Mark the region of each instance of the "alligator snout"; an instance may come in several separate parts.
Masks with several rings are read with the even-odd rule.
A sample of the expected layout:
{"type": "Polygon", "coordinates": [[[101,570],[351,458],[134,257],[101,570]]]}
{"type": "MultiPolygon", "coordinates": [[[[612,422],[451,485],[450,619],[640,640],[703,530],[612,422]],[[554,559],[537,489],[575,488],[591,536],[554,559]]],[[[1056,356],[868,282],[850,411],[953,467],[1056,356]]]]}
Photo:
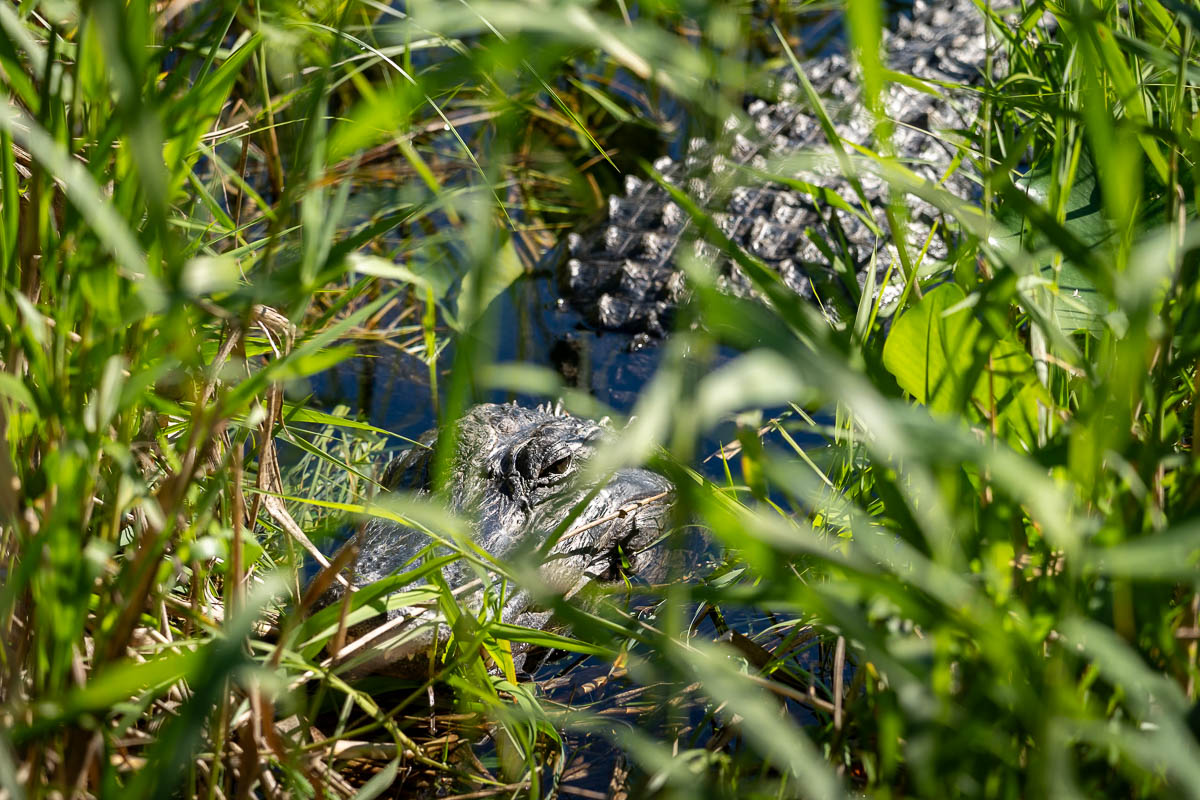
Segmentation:
{"type": "Polygon", "coordinates": [[[638,468],[620,470],[615,474],[609,485],[615,495],[628,497],[631,502],[654,503],[673,493],[675,488],[664,476],[646,469],[638,468]]]}
{"type": "Polygon", "coordinates": [[[628,498],[616,510],[618,530],[611,541],[622,558],[624,574],[638,576],[650,582],[658,580],[665,571],[666,555],[663,544],[669,513],[674,500],[674,487],[665,477],[645,469],[621,470],[614,479],[616,496],[628,498]]]}
{"type": "Polygon", "coordinates": [[[648,582],[659,581],[666,572],[667,553],[664,541],[668,516],[674,497],[674,486],[663,476],[645,469],[624,469],[618,471],[595,496],[552,550],[551,557],[542,568],[543,575],[559,586],[577,584],[581,578],[609,583],[636,576],[648,582]]]}

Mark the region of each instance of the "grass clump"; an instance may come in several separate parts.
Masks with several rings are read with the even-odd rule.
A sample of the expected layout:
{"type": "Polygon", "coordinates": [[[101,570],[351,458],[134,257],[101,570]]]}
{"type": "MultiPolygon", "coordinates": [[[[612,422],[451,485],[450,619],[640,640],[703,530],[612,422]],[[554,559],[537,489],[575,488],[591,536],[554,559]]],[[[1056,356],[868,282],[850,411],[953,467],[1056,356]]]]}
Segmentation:
{"type": "MultiPolygon", "coordinates": [[[[354,339],[387,343],[427,362],[434,403],[447,327],[471,333],[484,308],[521,268],[514,254],[503,276],[490,275],[495,252],[514,253],[513,236],[536,237],[556,210],[553,191],[571,202],[591,191],[563,166],[595,156],[580,120],[603,94],[593,89],[580,107],[540,103],[547,76],[604,32],[556,38],[541,50],[492,40],[478,53],[376,5],[25,4],[0,7],[0,274],[3,286],[0,493],[3,588],[0,592],[0,788],[12,798],[67,793],[208,796],[354,794],[339,770],[355,750],[348,735],[384,737],[359,745],[384,761],[376,787],[428,771],[434,780],[504,787],[481,761],[461,768],[449,762],[449,739],[431,734],[419,745],[401,729],[411,724],[333,674],[321,648],[346,627],[315,623],[300,571],[305,555],[329,564],[310,538],[330,527],[330,513],[364,509],[387,436],[348,415],[320,413],[304,404],[305,380],[340,363],[354,339]],[[382,177],[390,190],[365,210],[352,203],[353,187],[382,177]],[[473,292],[451,291],[474,270],[473,292]],[[322,714],[324,731],[295,722],[322,714]]],[[[455,668],[479,694],[468,720],[529,691],[496,686],[476,658],[455,668]]],[[[519,769],[558,736],[550,727],[514,724],[513,783],[530,785],[519,769]]],[[[451,407],[461,407],[470,384],[451,384],[451,407]]],[[[462,23],[475,28],[487,22],[473,13],[462,23]]],[[[482,360],[464,345],[457,357],[482,360]]]]}
{"type": "MultiPolygon", "coordinates": [[[[764,31],[748,8],[551,4],[533,14],[526,3],[416,4],[402,12],[372,3],[153,6],[99,2],[0,5],[0,432],[0,788],[8,795],[371,796],[420,790],[553,796],[587,765],[571,760],[582,736],[616,741],[635,770],[612,786],[661,796],[1200,796],[1194,701],[1198,651],[1196,385],[1200,353],[1195,214],[1198,197],[1195,7],[1186,3],[980,5],[994,21],[996,77],[984,83],[975,127],[955,133],[981,193],[966,205],[888,156],[847,145],[844,165],[940,209],[955,248],[885,319],[865,292],[857,316],[835,324],[777,286],[750,254],[732,252],[770,305],[719,294],[703,264],[686,264],[695,297],[650,384],[610,463],[656,458],[679,487],[679,522],[704,528],[727,550],[720,567],[702,580],[646,590],[649,602],[560,611],[574,623],[570,638],[505,626],[489,615],[459,620],[454,654],[437,674],[451,689],[348,682],[328,654],[366,603],[316,610],[299,565],[346,512],[364,512],[389,437],[345,410],[323,414],[305,402],[305,380],[344,361],[354,340],[383,341],[424,361],[432,403],[449,422],[497,376],[530,391],[556,386],[539,373],[494,370],[495,300],[525,270],[518,253],[602,203],[610,163],[629,169],[643,154],[608,145],[654,126],[657,93],[725,112],[765,79],[744,43],[764,31]],[[514,641],[603,657],[589,683],[519,682],[512,664],[514,641]],[[724,449],[724,481],[702,478],[702,436],[732,420],[739,449],[724,449]],[[364,210],[364,183],[384,192],[364,210]]],[[[895,78],[872,53],[884,20],[874,3],[850,1],[847,26],[870,97],[895,78]]],[[[378,509],[450,537],[463,523],[412,503],[378,509]]],[[[455,613],[450,588],[406,575],[391,587],[455,613]]],[[[517,565],[502,565],[514,583],[537,583],[517,565]]],[[[345,560],[320,570],[327,585],[345,560]]]]}

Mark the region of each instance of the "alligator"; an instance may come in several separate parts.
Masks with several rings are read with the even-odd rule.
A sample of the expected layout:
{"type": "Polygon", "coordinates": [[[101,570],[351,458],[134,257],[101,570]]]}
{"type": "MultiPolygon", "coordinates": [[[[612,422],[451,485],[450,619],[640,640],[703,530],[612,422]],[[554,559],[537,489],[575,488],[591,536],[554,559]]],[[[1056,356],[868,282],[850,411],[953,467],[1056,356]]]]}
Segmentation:
{"type": "MultiPolygon", "coordinates": [[[[610,583],[630,577],[649,582],[660,582],[667,574],[669,555],[664,538],[674,487],[665,477],[643,468],[619,468],[602,483],[589,480],[588,462],[598,445],[611,434],[611,424],[569,415],[559,406],[522,407],[515,404],[486,404],[473,407],[458,422],[456,448],[441,495],[450,510],[471,521],[473,559],[459,558],[440,567],[443,580],[459,597],[460,607],[476,615],[487,605],[500,621],[539,629],[551,622],[551,612],[538,608],[529,590],[507,587],[497,569],[488,567],[487,558],[500,563],[536,558],[548,538],[570,521],[538,566],[539,577],[550,589],[570,598],[591,582],[610,583]]],[[[355,662],[347,667],[351,674],[379,673],[416,678],[429,672],[431,650],[449,637],[449,628],[433,608],[408,605],[354,626],[350,632],[354,640],[346,649],[355,662]]],[[[377,517],[366,523],[358,537],[359,554],[352,584],[360,588],[455,551],[419,530],[377,517]]],[[[433,464],[438,430],[427,431],[417,445],[386,464],[380,482],[383,490],[434,495],[433,464]]],[[[341,595],[335,589],[323,601],[329,604],[341,595]]]]}
{"type": "MultiPolygon", "coordinates": [[[[899,269],[884,283],[895,256],[888,244],[884,209],[890,199],[885,181],[860,171],[861,195],[844,175],[800,84],[778,77],[779,103],[754,98],[747,106],[748,127],[731,118],[725,129],[733,143],[725,151],[702,139],[692,139],[682,162],[664,156],[652,165],[665,181],[683,190],[711,213],[720,230],[743,250],[767,264],[796,294],[822,302],[830,316],[854,294],[832,263],[838,251],[848,254],[860,288],[866,281],[869,263],[876,264],[876,284],[885,290],[885,303],[899,295],[899,269]],[[759,177],[780,168],[779,158],[807,152],[829,168],[807,166],[789,175],[813,188],[798,188],[759,177]],[[838,195],[840,202],[827,203],[829,189],[838,195]]],[[[917,0],[882,37],[889,68],[921,82],[889,82],[883,100],[887,116],[893,120],[892,152],[906,167],[966,200],[978,195],[977,183],[959,164],[962,154],[950,132],[969,128],[980,107],[978,92],[963,88],[980,84],[988,63],[988,39],[983,15],[973,0],[917,0]]],[[[658,182],[626,176],[625,196],[609,196],[606,222],[588,234],[571,234],[559,286],[565,301],[595,328],[625,331],[644,338],[664,336],[675,310],[688,294],[677,259],[692,220],[658,182]]],[[[802,70],[824,105],[838,137],[848,145],[873,146],[875,125],[864,104],[854,67],[843,51],[832,51],[802,64],[802,70]]],[[[906,231],[914,252],[939,260],[948,256],[949,242],[934,233],[939,210],[915,197],[905,197],[911,223],[906,231]]],[[[721,257],[712,243],[695,240],[696,254],[715,267],[718,288],[742,296],[754,294],[749,279],[730,259],[721,257]]],[[[1003,56],[995,53],[993,69],[1002,64],[1003,56]]]]}
{"type": "MultiPolygon", "coordinates": [[[[668,559],[662,540],[673,487],[664,477],[644,469],[619,470],[600,488],[586,484],[584,465],[609,426],[546,407],[528,409],[513,405],[481,405],[470,410],[459,423],[457,447],[445,486],[433,486],[432,470],[436,429],[384,469],[382,487],[443,497],[451,510],[473,521],[472,543],[498,562],[530,557],[565,520],[573,519],[538,569],[544,582],[569,597],[591,582],[606,583],[632,574],[655,583],[666,575],[668,559]]],[[[660,158],[655,170],[708,205],[726,203],[714,216],[726,236],[771,267],[798,293],[811,298],[837,279],[822,240],[841,238],[860,269],[881,246],[864,215],[881,228],[888,187],[866,173],[859,176],[867,208],[837,170],[796,175],[808,183],[836,191],[844,203],[816,203],[812,194],[779,183],[746,180],[747,167],[761,173],[771,167],[767,156],[819,149],[823,134],[819,121],[798,99],[799,87],[784,82],[780,102],[752,101],[747,109],[753,128],[731,132],[732,146],[726,155],[715,154],[713,145],[697,139],[683,163],[660,158]],[[701,177],[703,164],[710,166],[717,180],[701,177]]],[[[659,184],[629,177],[625,197],[610,197],[607,226],[589,235],[572,237],[561,291],[593,326],[651,336],[664,335],[673,310],[687,295],[676,257],[690,221],[659,184]]],[[[986,59],[983,19],[972,0],[918,1],[884,38],[892,69],[929,82],[964,85],[979,82],[986,59]]],[[[895,122],[894,153],[916,172],[964,198],[974,192],[972,179],[950,168],[959,154],[941,132],[968,127],[979,105],[972,93],[946,91],[935,96],[902,82],[890,83],[884,105],[895,122]]],[[[430,651],[451,632],[432,608],[411,605],[352,628],[354,670],[414,676],[428,672],[430,651]]],[[[494,602],[490,613],[505,622],[543,628],[551,619],[526,590],[502,593],[503,581],[479,554],[442,565],[441,574],[464,608],[475,614],[494,602]]],[[[422,531],[374,518],[361,530],[354,584],[360,588],[412,567],[416,562],[452,552],[422,531]]],[[[839,138],[869,146],[874,126],[862,106],[850,61],[835,51],[804,64],[805,75],[826,103],[839,138]]],[[[932,258],[946,257],[948,244],[931,238],[937,209],[906,197],[913,224],[908,231],[932,258]]],[[[727,259],[719,263],[720,285],[736,294],[752,294],[749,280],[727,259]]],[[[715,259],[713,247],[697,241],[701,256],[715,259]]],[[[890,259],[877,258],[881,275],[890,259]]]]}

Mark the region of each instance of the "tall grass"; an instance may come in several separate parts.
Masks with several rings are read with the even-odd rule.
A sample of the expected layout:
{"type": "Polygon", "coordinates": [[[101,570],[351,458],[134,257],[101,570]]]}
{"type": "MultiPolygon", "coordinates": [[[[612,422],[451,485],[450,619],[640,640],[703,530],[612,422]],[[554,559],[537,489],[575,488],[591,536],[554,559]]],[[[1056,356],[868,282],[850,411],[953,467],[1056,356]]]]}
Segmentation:
{"type": "MultiPolygon", "coordinates": [[[[349,682],[330,652],[375,603],[436,603],[453,619],[458,607],[431,562],[341,606],[316,610],[299,565],[346,512],[365,512],[388,437],[348,413],[321,413],[304,403],[304,380],[349,356],[344,343],[390,334],[427,363],[435,404],[448,423],[489,384],[571,395],[536,369],[493,369],[496,318],[488,306],[522,270],[512,240],[577,223],[640,155],[606,143],[638,140],[658,120],[627,86],[681,97],[703,124],[738,108],[744,87],[765,85],[742,43],[762,34],[747,8],[554,4],[412,3],[405,14],[373,3],[144,4],[103,1],[0,4],[0,265],[3,283],[0,395],[0,786],[7,795],[368,796],[426,790],[554,796],[570,771],[570,736],[612,738],[636,766],[628,792],[673,796],[1199,796],[1194,704],[1197,663],[1196,325],[1197,75],[1193,3],[983,5],[1006,69],[983,87],[980,122],[961,135],[967,164],[981,176],[979,204],[966,206],[881,153],[854,151],[853,166],[936,205],[958,237],[953,258],[890,318],[835,325],[777,287],[749,254],[735,254],[770,306],[718,294],[705,264],[687,263],[699,326],[675,335],[628,428],[596,468],[651,458],[679,487],[679,527],[701,526],[727,549],[721,566],[702,581],[653,588],[654,616],[627,609],[628,594],[581,611],[545,590],[525,564],[489,564],[574,623],[569,637],[458,617],[455,648],[436,676],[452,689],[349,682]],[[511,645],[529,642],[607,658],[643,692],[640,726],[516,678],[511,645]],[[732,419],[740,432],[721,483],[700,476],[701,436],[732,419]],[[362,218],[353,205],[358,185],[385,174],[399,186],[392,201],[362,218]],[[354,776],[354,759],[372,763],[372,776],[354,776]],[[456,715],[429,705],[452,696],[456,715]]],[[[869,0],[849,0],[848,29],[871,98],[892,78],[874,52],[885,18],[869,0]]],[[[450,543],[468,529],[430,504],[399,499],[370,510],[421,525],[450,543]]],[[[318,587],[333,581],[345,558],[319,570],[318,587]]]]}
{"type": "MultiPolygon", "coordinates": [[[[1064,10],[1036,4],[1000,15],[993,35],[1006,45],[1010,76],[984,89],[985,111],[969,138],[967,156],[983,176],[981,212],[922,182],[885,155],[864,154],[857,166],[936,204],[962,232],[950,265],[885,328],[828,327],[807,308],[783,296],[747,254],[738,256],[776,312],[766,316],[709,289],[703,267],[693,267],[704,331],[688,344],[693,353],[711,351],[707,339],[743,351],[738,359],[702,377],[679,357],[646,392],[637,416],[656,421],[638,430],[690,458],[696,432],[730,415],[791,403],[797,413],[768,425],[780,434],[772,447],[748,441],[726,487],[681,480],[686,503],[739,558],[739,580],[703,597],[818,625],[858,668],[849,685],[813,686],[832,706],[807,736],[778,718],[775,701],[721,677],[729,654],[656,647],[674,671],[730,692],[725,714],[740,717],[745,741],[784,775],[758,775],[757,788],[828,797],[856,786],[882,795],[989,796],[1196,795],[1197,742],[1189,722],[1195,698],[1196,540],[1193,444],[1196,354],[1190,331],[1195,312],[1193,144],[1189,127],[1194,101],[1191,7],[1146,2],[1123,8],[1080,4],[1064,10]],[[813,432],[802,410],[837,408],[823,447],[801,449],[789,435],[813,432]],[[817,760],[843,776],[833,784],[814,780],[817,760]],[[1055,12],[1057,34],[1038,23],[1046,10],[1055,12]]],[[[851,32],[860,46],[872,47],[878,33],[853,12],[851,32]]],[[[785,641],[762,671],[794,669],[785,641]]],[[[868,87],[879,64],[862,59],[868,87]]]]}
{"type": "MultiPolygon", "coordinates": [[[[366,611],[365,602],[308,617],[315,597],[299,574],[305,553],[328,565],[311,539],[330,527],[328,512],[362,510],[384,448],[383,434],[356,420],[303,407],[304,379],[347,357],[337,342],[371,337],[388,327],[411,353],[427,360],[435,401],[447,328],[463,333],[446,399],[451,417],[468,401],[485,307],[514,275],[493,273],[494,253],[547,225],[540,209],[596,194],[566,167],[596,148],[581,118],[619,105],[597,88],[552,106],[541,99],[567,58],[607,41],[641,72],[658,70],[579,10],[561,9],[548,47],[506,44],[494,35],[480,52],[376,5],[100,4],[0,5],[0,250],[3,268],[2,536],[0,785],[10,797],[129,792],[139,795],[353,794],[339,768],[356,751],[353,736],[385,737],[360,744],[383,761],[373,789],[428,769],[439,782],[476,774],[473,786],[504,785],[484,768],[453,768],[437,743],[416,745],[393,715],[335,674],[321,649],[366,611]],[[399,187],[394,201],[365,215],[347,209],[362,166],[387,157],[399,187]],[[319,466],[281,468],[283,445],[319,466]],[[470,291],[450,292],[471,271],[470,291]]],[[[513,726],[518,759],[508,780],[536,785],[534,741],[548,729],[513,726]]],[[[486,709],[507,704],[476,657],[453,668],[486,709]]],[[[465,6],[450,19],[478,42],[491,23],[465,6]]],[[[317,583],[327,583],[344,561],[326,569],[317,583]]]]}

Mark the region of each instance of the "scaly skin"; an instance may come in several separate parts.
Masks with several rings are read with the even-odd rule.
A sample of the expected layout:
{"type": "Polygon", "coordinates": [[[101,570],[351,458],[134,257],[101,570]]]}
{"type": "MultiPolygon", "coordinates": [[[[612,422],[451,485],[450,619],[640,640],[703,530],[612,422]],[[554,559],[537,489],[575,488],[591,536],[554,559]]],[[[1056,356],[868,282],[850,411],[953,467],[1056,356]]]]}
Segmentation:
{"type": "MultiPolygon", "coordinates": [[[[534,559],[534,551],[579,504],[584,506],[538,568],[542,580],[553,589],[571,596],[590,581],[610,582],[630,574],[652,581],[661,580],[666,570],[666,550],[661,541],[673,489],[664,477],[644,469],[619,469],[599,490],[586,481],[585,464],[609,430],[605,425],[566,414],[559,409],[488,404],[474,407],[460,421],[456,454],[444,495],[451,510],[472,522],[472,542],[498,560],[534,559]]],[[[427,670],[435,635],[444,644],[450,631],[430,609],[407,607],[357,627],[351,633],[361,636],[388,624],[387,633],[354,650],[354,670],[418,676],[427,670]]],[[[364,529],[354,582],[358,587],[416,567],[421,552],[433,542],[424,532],[375,518],[364,529]]],[[[423,494],[431,491],[430,471],[435,430],[423,436],[425,446],[412,449],[387,466],[382,483],[389,490],[405,489],[423,494]]],[[[489,590],[466,588],[458,597],[463,611],[473,614],[502,595],[498,577],[461,559],[443,567],[441,573],[452,589],[466,587],[481,576],[492,585],[489,590]]],[[[532,608],[529,593],[508,589],[498,613],[503,621],[534,627],[546,625],[550,615],[532,608]]],[[[437,545],[429,551],[435,557],[451,551],[437,545]]]]}
{"type": "MultiPolygon", "coordinates": [[[[886,238],[887,185],[867,172],[860,175],[868,205],[866,209],[839,170],[819,123],[796,84],[783,83],[777,104],[755,99],[746,110],[753,126],[739,132],[734,120],[731,148],[722,150],[696,139],[684,164],[661,158],[654,168],[710,211],[726,236],[768,265],[799,295],[836,304],[845,293],[822,245],[837,253],[844,241],[862,285],[873,253],[881,276],[893,259],[886,238]],[[844,201],[874,219],[885,235],[878,239],[859,218],[805,193],[754,178],[743,167],[767,170],[774,158],[803,152],[817,155],[823,166],[794,172],[791,176],[836,192],[844,201]]],[[[625,197],[610,196],[607,224],[587,236],[571,235],[570,252],[560,283],[565,298],[594,326],[650,336],[663,336],[687,290],[675,257],[691,221],[659,185],[628,176],[625,197]]],[[[974,85],[981,81],[988,54],[983,15],[971,0],[918,1],[883,38],[890,69],[927,81],[974,85]]],[[[941,181],[959,153],[945,133],[969,127],[980,105],[973,92],[946,90],[932,83],[933,95],[893,81],[886,90],[885,107],[894,124],[893,152],[903,164],[931,182],[941,181]]],[[[824,102],[838,134],[845,141],[875,149],[873,127],[851,65],[844,53],[836,52],[806,62],[803,70],[824,102]]],[[[719,287],[738,295],[752,294],[748,278],[727,259],[717,259],[713,246],[697,240],[697,253],[715,265],[719,287]]],[[[906,196],[912,222],[907,237],[918,253],[939,214],[930,204],[906,196]]],[[[976,195],[975,183],[960,171],[942,185],[962,199],[976,195]]],[[[926,257],[939,259],[947,255],[946,243],[936,236],[926,257]]],[[[894,284],[885,299],[899,293],[894,284]]]]}

